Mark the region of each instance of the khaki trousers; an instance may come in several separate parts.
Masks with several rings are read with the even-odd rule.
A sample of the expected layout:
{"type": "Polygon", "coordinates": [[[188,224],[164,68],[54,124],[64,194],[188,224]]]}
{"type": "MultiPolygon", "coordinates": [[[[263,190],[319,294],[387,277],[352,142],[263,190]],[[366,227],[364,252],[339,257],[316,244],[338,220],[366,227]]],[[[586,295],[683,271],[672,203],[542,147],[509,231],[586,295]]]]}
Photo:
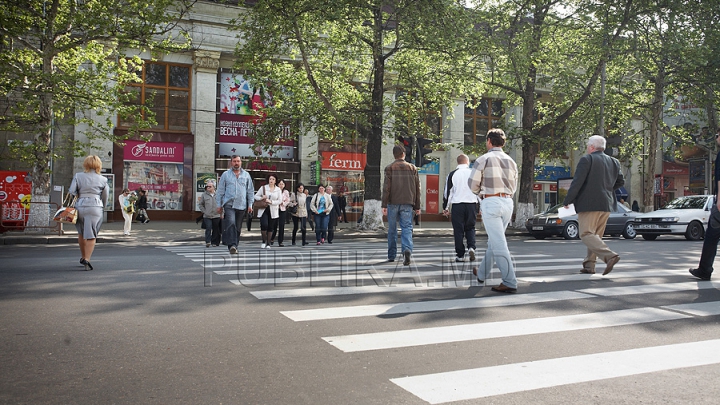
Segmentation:
{"type": "Polygon", "coordinates": [[[583,262],[583,269],[594,270],[596,261],[598,257],[605,262],[618,254],[609,249],[602,239],[610,212],[596,211],[582,212],[578,213],[578,222],[581,241],[587,246],[587,255],[583,262]]]}

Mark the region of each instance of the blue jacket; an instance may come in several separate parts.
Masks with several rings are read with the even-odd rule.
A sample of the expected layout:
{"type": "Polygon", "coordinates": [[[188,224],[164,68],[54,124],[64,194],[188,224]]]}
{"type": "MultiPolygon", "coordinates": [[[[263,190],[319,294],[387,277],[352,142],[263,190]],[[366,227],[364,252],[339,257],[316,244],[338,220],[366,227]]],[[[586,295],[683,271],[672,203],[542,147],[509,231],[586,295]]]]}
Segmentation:
{"type": "Polygon", "coordinates": [[[231,168],[221,175],[218,184],[216,195],[216,201],[219,207],[223,207],[229,203],[233,209],[244,210],[252,206],[254,199],[254,186],[251,178],[246,170],[241,169],[240,175],[236,177],[231,168]]]}

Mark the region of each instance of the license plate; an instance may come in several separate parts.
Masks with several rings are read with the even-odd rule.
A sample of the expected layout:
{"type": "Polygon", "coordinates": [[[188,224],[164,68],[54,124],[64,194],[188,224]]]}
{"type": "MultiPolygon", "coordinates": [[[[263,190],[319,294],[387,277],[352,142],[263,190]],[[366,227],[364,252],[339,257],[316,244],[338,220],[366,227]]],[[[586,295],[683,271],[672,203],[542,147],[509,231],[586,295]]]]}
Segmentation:
{"type": "Polygon", "coordinates": [[[659,225],[655,224],[643,224],[639,225],[635,225],[634,228],[639,229],[655,229],[664,228],[659,225]]]}
{"type": "Polygon", "coordinates": [[[533,225],[532,230],[542,230],[545,229],[541,226],[534,226],[533,225]]]}

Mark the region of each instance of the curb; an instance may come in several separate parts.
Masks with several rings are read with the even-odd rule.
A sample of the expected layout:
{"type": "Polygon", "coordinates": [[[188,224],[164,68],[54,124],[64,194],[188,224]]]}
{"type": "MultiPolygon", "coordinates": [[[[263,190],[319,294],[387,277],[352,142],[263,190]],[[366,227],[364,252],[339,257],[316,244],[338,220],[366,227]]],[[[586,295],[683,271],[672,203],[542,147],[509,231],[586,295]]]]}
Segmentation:
{"type": "MultiPolygon", "coordinates": [[[[10,235],[4,236],[0,236],[0,245],[21,245],[68,244],[77,243],[77,234],[71,234],[63,236],[47,236],[43,235],[31,236],[24,235],[14,236],[10,235]]],[[[350,233],[336,232],[335,239],[339,240],[354,239],[386,239],[386,233],[374,233],[356,232],[350,233]]],[[[418,231],[413,234],[413,238],[453,238],[453,233],[452,229],[427,229],[418,231]]],[[[200,235],[191,237],[174,237],[169,235],[167,239],[155,238],[145,238],[141,240],[146,243],[159,242],[171,243],[174,242],[204,242],[204,235],[200,235]]],[[[97,237],[97,243],[114,243],[139,242],[140,240],[133,238],[109,236],[101,237],[97,237]]],[[[529,232],[512,229],[508,229],[505,236],[529,236],[529,232]]],[[[252,239],[255,237],[259,238],[261,234],[252,232],[242,234],[241,239],[252,239]]],[[[476,231],[476,237],[487,237],[485,231],[476,231]]],[[[313,236],[314,232],[308,234],[313,236]]],[[[286,240],[291,240],[287,236],[286,240]]]]}

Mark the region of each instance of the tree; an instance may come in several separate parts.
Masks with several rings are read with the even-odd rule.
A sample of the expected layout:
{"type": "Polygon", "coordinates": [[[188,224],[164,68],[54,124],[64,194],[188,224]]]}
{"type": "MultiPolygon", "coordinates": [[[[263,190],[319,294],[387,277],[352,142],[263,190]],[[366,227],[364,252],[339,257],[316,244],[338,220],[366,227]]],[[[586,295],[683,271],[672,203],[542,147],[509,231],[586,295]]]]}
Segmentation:
{"type": "Polygon", "coordinates": [[[555,149],[562,152],[581,136],[585,136],[596,127],[597,121],[590,121],[597,116],[574,116],[578,109],[592,97],[604,66],[628,23],[641,13],[633,0],[601,2],[586,1],[562,2],[555,0],[534,0],[519,3],[515,2],[488,3],[479,6],[478,13],[489,28],[489,34],[478,38],[477,49],[487,49],[488,71],[486,84],[507,97],[508,105],[515,103],[522,106],[521,128],[509,130],[511,139],[516,139],[521,143],[522,157],[515,226],[522,227],[526,219],[534,213],[532,191],[535,163],[539,153],[541,143],[564,144],[565,148],[555,149]],[[570,132],[568,128],[582,128],[585,130],[570,132]],[[564,136],[561,143],[554,136],[564,136]]]}
{"type": "MultiPolygon", "coordinates": [[[[189,0],[157,0],[150,6],[145,2],[117,0],[0,0],[0,89],[5,98],[1,101],[0,130],[33,135],[30,142],[12,142],[11,156],[32,165],[32,202],[49,202],[50,183],[49,162],[65,153],[90,153],[97,141],[104,139],[114,139],[111,131],[115,114],[136,117],[137,129],[149,126],[152,120],[143,120],[140,109],[126,104],[125,84],[139,80],[136,71],[142,62],[139,57],[125,58],[124,51],[130,49],[138,51],[177,49],[183,46],[184,40],[170,35],[176,27],[175,22],[184,15],[193,2],[189,0]],[[86,140],[67,139],[67,149],[56,148],[52,143],[52,132],[59,122],[71,125],[84,125],[86,140]]],[[[30,226],[47,226],[48,216],[46,207],[31,205],[30,226]]]]}
{"type": "Polygon", "coordinates": [[[718,33],[711,26],[718,17],[720,1],[705,1],[648,3],[647,12],[640,18],[636,18],[628,26],[627,40],[622,42],[614,62],[619,71],[612,85],[615,96],[613,112],[627,117],[627,112],[644,123],[642,131],[632,131],[626,128],[621,151],[629,159],[641,155],[646,168],[644,180],[643,204],[646,208],[654,206],[654,175],[662,160],[662,141],[666,140],[676,145],[698,145],[707,149],[709,153],[715,150],[714,139],[697,140],[692,137],[692,132],[682,127],[670,128],[664,124],[663,119],[678,112],[667,102],[676,97],[705,108],[705,116],[698,118],[707,120],[712,135],[717,127],[716,113],[718,106],[718,68],[720,60],[717,55],[718,33]]]}
{"type": "Polygon", "coordinates": [[[412,127],[423,120],[407,119],[427,110],[427,106],[450,105],[453,96],[459,94],[479,94],[480,84],[467,80],[478,66],[470,54],[475,51],[458,47],[473,28],[469,15],[461,5],[451,0],[402,0],[392,1],[370,0],[340,0],[329,2],[318,0],[259,0],[238,18],[235,27],[242,39],[237,48],[237,68],[247,70],[262,84],[272,88],[277,101],[275,108],[265,110],[267,120],[257,134],[256,143],[272,146],[280,135],[273,129],[283,122],[290,122],[296,134],[302,130],[315,132],[320,139],[338,139],[338,134],[354,134],[365,143],[367,156],[365,171],[365,200],[362,229],[377,229],[383,227],[380,206],[381,190],[381,146],[388,139],[394,139],[395,131],[417,131],[416,127],[408,129],[408,125],[394,125],[399,122],[409,122],[412,127]],[[421,102],[405,101],[402,108],[397,108],[388,93],[402,89],[421,102]]]}

